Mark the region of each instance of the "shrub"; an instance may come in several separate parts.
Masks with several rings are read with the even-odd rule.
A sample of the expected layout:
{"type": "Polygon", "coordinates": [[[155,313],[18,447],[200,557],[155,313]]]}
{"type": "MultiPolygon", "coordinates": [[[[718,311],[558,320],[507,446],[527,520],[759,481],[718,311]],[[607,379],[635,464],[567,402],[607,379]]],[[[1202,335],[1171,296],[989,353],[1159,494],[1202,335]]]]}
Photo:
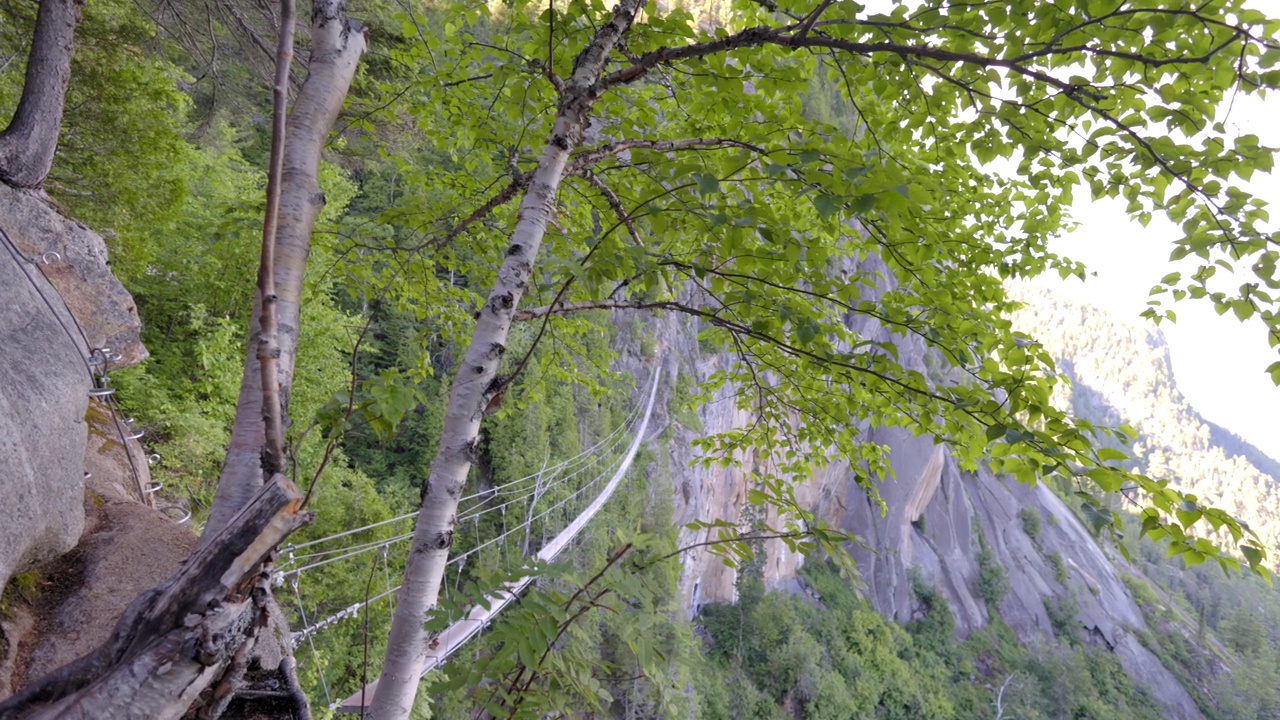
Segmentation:
{"type": "Polygon", "coordinates": [[[1024,532],[1033,540],[1038,540],[1041,534],[1042,526],[1040,513],[1036,509],[1028,507],[1023,509],[1019,514],[1024,532]]]}
{"type": "Polygon", "coordinates": [[[1065,598],[1045,598],[1043,602],[1047,614],[1056,636],[1074,645],[1078,641],[1077,630],[1079,625],[1078,614],[1078,607],[1074,596],[1065,598]]]}
{"type": "Polygon", "coordinates": [[[702,432],[703,426],[696,406],[698,398],[696,382],[692,374],[688,372],[681,372],[677,377],[670,402],[669,411],[670,416],[688,429],[695,432],[702,432]]]}
{"type": "Polygon", "coordinates": [[[954,640],[955,620],[946,598],[940,591],[926,583],[918,569],[912,568],[910,572],[911,589],[917,604],[917,615],[907,623],[906,628],[921,648],[943,657],[948,655],[954,640]]]}
{"type": "Polygon", "coordinates": [[[989,611],[995,613],[998,605],[1008,593],[1010,585],[1006,571],[999,563],[995,555],[985,544],[978,556],[979,569],[978,578],[978,594],[986,603],[989,611]]]}
{"type": "MultiPolygon", "coordinates": [[[[31,570],[13,576],[0,593],[0,619],[5,619],[11,617],[14,608],[17,604],[22,603],[30,605],[38,599],[41,593],[41,576],[39,570],[31,570]]],[[[0,641],[4,640],[2,630],[0,632],[0,641]]],[[[0,658],[4,657],[3,652],[0,653],[0,658]]],[[[0,652],[4,647],[0,646],[0,652]]]]}
{"type": "Polygon", "coordinates": [[[1067,568],[1064,560],[1062,556],[1059,552],[1053,552],[1046,557],[1048,561],[1054,570],[1056,580],[1062,585],[1066,585],[1068,578],[1067,568]]]}

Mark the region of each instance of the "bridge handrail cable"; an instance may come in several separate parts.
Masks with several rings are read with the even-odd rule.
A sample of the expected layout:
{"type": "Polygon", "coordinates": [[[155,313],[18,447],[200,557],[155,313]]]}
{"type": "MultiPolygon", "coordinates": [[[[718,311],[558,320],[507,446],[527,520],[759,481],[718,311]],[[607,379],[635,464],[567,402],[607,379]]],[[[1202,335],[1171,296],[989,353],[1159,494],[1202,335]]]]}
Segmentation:
{"type": "MultiPolygon", "coordinates": [[[[500,612],[517,599],[520,593],[532,583],[533,577],[527,576],[510,583],[486,597],[484,601],[472,607],[466,618],[455,622],[436,636],[433,646],[437,652],[428,656],[422,670],[423,675],[443,663],[457,648],[476,635],[500,612]]],[[[626,474],[645,437],[656,393],[661,370],[660,366],[655,369],[643,416],[636,430],[634,439],[613,475],[597,497],[562,531],[558,534],[537,553],[537,559],[546,562],[554,560],[577,536],[609,499],[626,474]]],[[[331,709],[346,713],[363,713],[373,697],[377,684],[376,680],[344,701],[330,705],[331,709]]],[[[575,495],[592,486],[601,479],[602,475],[576,491],[575,495]]],[[[467,552],[477,551],[479,547],[467,552]]]]}
{"type": "MultiPolygon", "coordinates": [[[[494,493],[529,480],[544,478],[550,473],[555,473],[571,465],[576,465],[598,457],[597,451],[606,444],[611,444],[611,449],[621,443],[624,431],[628,429],[639,413],[642,404],[637,403],[625,419],[610,434],[579,454],[529,475],[460,498],[460,503],[494,493]]],[[[281,550],[281,554],[291,554],[298,550],[314,546],[393,523],[416,517],[421,510],[417,510],[363,526],[350,529],[331,535],[301,543],[285,545],[281,550]]],[[[309,554],[298,557],[309,557],[309,554]]]]}

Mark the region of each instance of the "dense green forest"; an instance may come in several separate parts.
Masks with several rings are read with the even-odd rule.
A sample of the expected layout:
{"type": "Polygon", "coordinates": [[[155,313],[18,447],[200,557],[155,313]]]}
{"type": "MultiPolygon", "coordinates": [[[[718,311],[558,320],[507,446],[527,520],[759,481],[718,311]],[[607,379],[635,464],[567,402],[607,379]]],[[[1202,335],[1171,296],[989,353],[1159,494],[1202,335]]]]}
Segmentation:
{"type": "MultiPolygon", "coordinates": [[[[681,603],[669,457],[650,447],[591,532],[512,613],[444,671],[427,677],[415,713],[420,717],[778,718],[1156,718],[1156,704],[1127,678],[1114,658],[1077,632],[1068,602],[1055,607],[1057,638],[1023,645],[997,616],[988,628],[959,640],[944,598],[921,581],[913,585],[917,616],[904,627],[885,621],[856,593],[857,574],[815,552],[802,571],[803,593],[766,592],[755,557],[742,556],[735,604],[712,604],[691,620],[681,603]],[[557,624],[527,647],[529,629],[547,617],[557,624]]],[[[524,173],[539,126],[528,106],[554,106],[551,94],[517,89],[516,79],[540,72],[531,53],[556,40],[528,6],[406,6],[378,1],[351,8],[368,27],[370,47],[320,169],[325,203],[307,267],[295,390],[289,399],[289,474],[310,491],[316,519],[293,540],[300,543],[416,510],[445,419],[449,390],[497,267],[486,259],[506,247],[505,218],[481,225],[466,242],[434,248],[429,241],[463,215],[463,202],[524,173]],[[494,80],[473,94],[443,92],[494,80]],[[482,112],[487,122],[473,127],[458,120],[482,112]]],[[[208,5],[91,0],[79,29],[61,145],[46,189],[63,210],[107,237],[114,270],[136,299],[150,361],[114,375],[123,407],[144,424],[168,500],[191,508],[199,530],[213,501],[234,418],[253,303],[270,134],[271,7],[233,0],[208,5]]],[[[911,403],[867,389],[868,423],[914,418],[916,429],[954,438],[972,463],[995,441],[1003,470],[1029,478],[1061,464],[1042,438],[1060,435],[1071,452],[1090,453],[1092,440],[1048,406],[1047,354],[1027,350],[999,319],[971,316],[969,302],[996,317],[1010,307],[994,270],[935,291],[933,270],[960,263],[923,255],[922,274],[884,302],[884,319],[916,331],[916,301],[927,297],[938,312],[929,340],[1000,359],[969,364],[965,350],[951,360],[977,380],[936,391],[967,412],[937,413],[936,397],[911,403]],[[1007,384],[1027,429],[988,390],[1007,384]]],[[[518,372],[481,431],[468,488],[500,485],[580,452],[623,425],[641,378],[617,370],[616,357],[653,361],[656,350],[648,321],[598,309],[557,318],[548,338],[537,323],[516,324],[503,350],[518,372]]],[[[1225,576],[1212,564],[1187,570],[1129,521],[1123,542],[1134,559],[1130,584],[1153,628],[1142,640],[1180,676],[1208,718],[1280,718],[1280,594],[1260,580],[1225,576]]],[[[793,219],[799,231],[845,233],[835,204],[889,207],[887,224],[945,236],[975,217],[938,229],[932,215],[911,226],[905,211],[908,169],[887,170],[879,188],[841,198],[809,187],[805,215],[789,218],[782,191],[767,186],[739,192],[728,160],[681,166],[658,158],[650,175],[690,176],[689,197],[721,197],[718,216],[679,198],[646,220],[645,233],[683,238],[713,227],[737,241],[748,226],[761,254],[793,219]],[[719,212],[734,202],[744,222],[719,212]]],[[[1280,531],[1260,492],[1276,488],[1219,448],[1220,431],[1196,423],[1155,375],[1117,380],[1149,415],[1122,406],[1102,418],[1078,388],[1069,401],[1080,416],[1137,427],[1135,472],[1175,476],[1251,524],[1270,548],[1280,531]]],[[[655,274],[590,202],[566,202],[557,223],[591,230],[591,250],[576,248],[563,228],[550,249],[552,270],[584,265],[576,291],[597,302],[628,283],[640,302],[672,301],[709,276],[694,248],[679,246],[652,263],[680,274],[655,274]],[[611,256],[604,269],[586,264],[598,246],[611,256]]],[[[391,608],[384,604],[299,648],[300,675],[317,711],[379,674],[391,608]]],[[[768,110],[767,82],[787,86],[797,99],[793,111],[871,162],[834,65],[808,78],[785,56],[753,96],[768,110]]],[[[746,332],[787,334],[818,344],[853,310],[812,311],[809,296],[783,299],[721,279],[706,282],[734,303],[757,308],[746,332]]],[[[37,3],[17,0],[0,6],[0,109],[18,103],[37,3]]],[[[784,427],[792,411],[814,419],[841,408],[814,401],[829,388],[806,361],[756,348],[763,368],[794,364],[794,387],[774,390],[779,408],[768,420],[784,427]]],[[[437,616],[453,613],[522,570],[518,547],[493,550],[461,574],[437,616]]],[[[309,578],[309,613],[337,612],[388,567],[335,565],[309,578]]],[[[1108,355],[1097,321],[1045,324],[1080,331],[1049,352],[1077,364],[1108,355]]],[[[1078,274],[1074,264],[1012,242],[975,260],[995,269],[1014,263],[1078,274]]],[[[689,34],[692,19],[765,11],[687,3],[680,11],[651,18],[657,36],[689,34]]],[[[783,481],[827,461],[792,453],[759,479],[761,498],[785,497],[783,481]]],[[[978,189],[967,176],[924,192],[971,193],[990,204],[1014,190],[1033,205],[1035,184],[978,189]]],[[[788,442],[832,449],[856,433],[840,423],[813,423],[788,442]]],[[[696,426],[699,396],[684,375],[666,412],[674,421],[696,426]]],[[[705,352],[731,352],[740,337],[709,321],[692,328],[705,352]]],[[[891,343],[877,343],[872,368],[902,385],[928,385],[921,373],[887,367],[891,343]]],[[[556,302],[570,285],[548,273],[531,292],[537,306],[556,302]]],[[[730,131],[753,122],[709,95],[695,113],[724,115],[730,131]]],[[[730,455],[748,443],[742,436],[707,440],[701,449],[730,455]]],[[[716,122],[671,111],[665,122],[701,132],[716,122]]],[[[885,459],[861,446],[843,459],[872,468],[885,459]]],[[[613,119],[646,114],[644,102],[606,107],[613,119]]],[[[1063,218],[1029,211],[1028,224],[1050,233],[1063,218]]],[[[771,256],[794,271],[802,248],[795,243],[771,256]]],[[[805,262],[825,269],[829,247],[805,247],[805,262]]],[[[857,184],[870,168],[849,163],[839,181],[857,184]]],[[[1119,431],[1096,435],[1100,448],[1127,445],[1119,431]]],[[[749,370],[738,367],[707,384],[744,382],[749,370]]],[[[993,215],[977,218],[973,232],[999,232],[993,215]]],[[[816,162],[817,151],[796,147],[795,167],[816,162]]],[[[806,177],[771,162],[769,178],[806,177]]],[[[988,607],[1004,592],[993,568],[988,607]]],[[[565,36],[592,29],[575,18],[565,36]]],[[[467,532],[459,532],[455,550],[469,550],[467,532]]]]}

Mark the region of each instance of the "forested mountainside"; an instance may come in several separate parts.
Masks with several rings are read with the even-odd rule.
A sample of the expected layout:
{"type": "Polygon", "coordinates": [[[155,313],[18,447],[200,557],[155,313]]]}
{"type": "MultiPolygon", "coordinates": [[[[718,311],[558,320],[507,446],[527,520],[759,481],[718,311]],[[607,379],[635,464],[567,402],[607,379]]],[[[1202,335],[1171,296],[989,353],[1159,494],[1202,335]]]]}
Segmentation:
{"type": "MultiPolygon", "coordinates": [[[[802,488],[803,500],[861,539],[851,550],[858,562],[858,584],[870,607],[906,626],[914,644],[907,657],[937,662],[955,674],[910,672],[933,683],[964,676],[990,691],[1009,679],[1015,689],[1004,709],[1016,717],[1272,717],[1280,710],[1272,685],[1280,630],[1280,594],[1261,580],[1226,576],[1218,567],[1165,558],[1165,545],[1140,538],[1133,506],[1116,495],[1107,504],[1127,522],[1123,537],[1096,536],[1086,529],[1097,522],[1075,491],[1091,489],[1056,477],[1031,490],[990,471],[966,472],[957,466],[945,446],[890,430],[870,431],[888,449],[896,476],[884,479],[874,500],[851,482],[841,467],[828,468],[802,488]],[[1129,677],[1113,695],[1098,691],[1090,672],[1113,674],[1124,671],[1129,677]],[[923,653],[918,645],[940,627],[951,642],[923,653]]],[[[1207,502],[1225,502],[1204,480],[1238,487],[1256,483],[1265,496],[1278,482],[1212,442],[1194,410],[1178,395],[1163,342],[1146,327],[1049,293],[1019,291],[1014,294],[1027,304],[1014,318],[1016,327],[1043,342],[1063,368],[1113,368],[1127,379],[1105,386],[1115,395],[1103,396],[1074,374],[1061,399],[1088,421],[1114,426],[1129,423],[1137,429],[1132,444],[1114,444],[1141,457],[1145,447],[1162,446],[1189,474],[1170,477],[1207,502]],[[1178,413],[1199,442],[1154,434],[1173,425],[1142,423],[1158,412],[1178,413]]],[[[706,627],[725,632],[723,621],[744,637],[780,637],[765,628],[774,616],[794,618],[793,634],[823,639],[838,620],[824,611],[829,590],[814,591],[822,571],[805,565],[795,577],[795,559],[767,543],[755,577],[737,576],[739,605],[705,608],[706,627]],[[741,591],[758,584],[796,594],[788,600],[775,593],[762,611],[755,609],[760,596],[741,591]],[[744,631],[743,602],[759,624],[744,631]]],[[[792,712],[799,702],[817,717],[842,717],[824,714],[852,679],[834,680],[821,660],[808,667],[808,678],[789,686],[768,674],[790,655],[730,639],[730,667],[747,674],[762,691],[760,717],[792,712]],[[819,701],[812,687],[821,680],[827,694],[819,701]],[[754,651],[754,664],[741,658],[754,651]]],[[[911,682],[901,717],[989,717],[991,697],[983,691],[967,697],[963,682],[927,693],[911,682]],[[921,704],[928,695],[955,703],[942,709],[921,704]]],[[[909,342],[899,344],[900,357],[928,369],[927,352],[909,342]]],[[[717,587],[715,575],[691,564],[703,595],[717,587]]],[[[710,429],[733,421],[709,407],[699,418],[710,429]]],[[[734,479],[723,477],[692,483],[704,493],[734,479]]],[[[751,715],[741,704],[728,717],[751,715]]],[[[1265,507],[1250,524],[1270,516],[1265,507]]],[[[872,338],[883,329],[862,328],[872,338]]]]}
{"type": "Polygon", "coordinates": [[[1130,423],[1140,434],[1129,449],[1139,471],[1170,480],[1177,486],[1244,519],[1270,548],[1280,543],[1280,463],[1227,430],[1208,421],[1192,408],[1177,388],[1167,345],[1158,329],[1137,319],[1125,320],[1089,304],[1053,292],[1041,284],[1019,284],[1015,296],[1026,304],[1013,318],[1015,325],[1041,341],[1072,384],[1059,390],[1076,414],[1100,424],[1130,423]]]}
{"type": "MultiPolygon", "coordinates": [[[[520,573],[552,522],[530,519],[519,543],[486,542],[547,497],[568,501],[577,491],[542,486],[542,473],[626,436],[646,380],[662,370],[651,430],[616,496],[516,606],[420,686],[413,717],[786,718],[1280,718],[1280,599],[1258,579],[1222,575],[1214,548],[1139,540],[1132,518],[1111,536],[1120,499],[1083,499],[1057,477],[1064,455],[1113,481],[1150,482],[1108,462],[1124,431],[1091,433],[1048,403],[1049,356],[1006,328],[1004,277],[1082,270],[1045,250],[1071,200],[1061,167],[1035,165],[1023,179],[991,177],[976,163],[1033,150],[1046,159],[1057,121],[1037,113],[969,112],[975,88],[1004,82],[983,62],[928,66],[965,87],[915,78],[930,61],[905,49],[923,26],[827,1],[807,16],[769,2],[657,4],[552,3],[365,3],[304,6],[293,75],[279,89],[297,99],[327,27],[365,52],[308,193],[318,218],[298,296],[297,351],[287,395],[287,452],[266,463],[265,443],[238,444],[258,475],[270,464],[297,483],[287,505],[316,515],[279,553],[211,577],[218,590],[110,633],[122,611],[151,611],[158,584],[188,568],[197,533],[213,525],[237,422],[242,382],[262,377],[244,343],[255,309],[268,166],[276,10],[269,2],[21,1],[0,5],[0,111],[20,102],[38,9],[81,11],[58,150],[43,188],[0,186],[0,226],[16,243],[0,292],[5,376],[1,429],[21,442],[19,482],[0,477],[20,509],[7,533],[33,546],[6,560],[0,619],[0,693],[14,692],[106,641],[118,643],[72,676],[45,680],[32,704],[75,702],[80,717],[101,717],[95,672],[110,673],[120,689],[164,716],[289,717],[293,669],[317,717],[379,675],[411,538],[411,512],[432,500],[427,478],[445,453],[464,456],[448,494],[480,499],[424,544],[458,557],[427,626],[433,630],[520,573]],[[843,43],[842,28],[865,27],[874,49],[847,57],[795,50],[843,43]],[[555,202],[544,197],[543,154],[571,170],[555,202]],[[348,534],[360,550],[302,552],[307,543],[348,534]],[[484,508],[492,492],[533,479],[529,494],[484,508]],[[766,37],[754,63],[718,52],[766,37]],[[578,51],[615,31],[628,41],[599,54],[578,51]],[[665,44],[693,44],[709,55],[688,60],[665,44]],[[441,437],[462,424],[472,435],[447,448],[441,437]],[[725,37],[749,22],[779,27],[725,37]],[[503,332],[471,342],[482,324],[503,332]]],[[[1114,368],[1105,356],[1152,357],[1141,333],[1121,350],[1086,324],[1057,357],[1079,383],[1067,403],[1092,422],[1135,425],[1138,469],[1170,475],[1207,502],[1212,488],[1272,546],[1267,461],[1250,448],[1218,449],[1219,433],[1180,404],[1166,365],[1114,368]],[[1131,387],[1168,403],[1177,423],[1132,399],[1131,387]]],[[[983,3],[919,15],[929,34],[972,53],[975,33],[1048,33],[1009,45],[1054,44],[1053,31],[1097,24],[1089,9],[983,3]]],[[[1178,5],[1171,25],[1082,40],[1108,89],[1147,48],[1113,49],[1153,31],[1175,46],[1198,31],[1178,5]]],[[[1197,77],[1160,117],[1194,118],[1240,66],[1215,60],[1221,72],[1197,77]]],[[[1216,175],[1270,166],[1270,154],[1243,138],[1225,157],[1208,148],[1190,162],[1216,175]]],[[[1088,115],[1081,84],[1053,85],[1054,49],[1026,77],[1047,82],[1070,123],[1088,115]]],[[[1227,20],[1260,28],[1230,35],[1252,59],[1271,26],[1244,10],[1227,20]]],[[[1210,215],[1248,233],[1260,209],[1232,194],[1232,216],[1210,215]]],[[[1162,204],[1167,187],[1138,173],[1124,191],[1162,204]]],[[[1090,174],[1077,148],[1059,145],[1097,195],[1121,191],[1090,174]]],[[[66,708],[0,706],[3,719],[66,708]]],[[[1250,65],[1248,88],[1280,82],[1250,65]]],[[[1119,145],[1105,145],[1108,157],[1148,162],[1119,145]]],[[[1126,102],[1152,105],[1150,87],[1126,102]]]]}

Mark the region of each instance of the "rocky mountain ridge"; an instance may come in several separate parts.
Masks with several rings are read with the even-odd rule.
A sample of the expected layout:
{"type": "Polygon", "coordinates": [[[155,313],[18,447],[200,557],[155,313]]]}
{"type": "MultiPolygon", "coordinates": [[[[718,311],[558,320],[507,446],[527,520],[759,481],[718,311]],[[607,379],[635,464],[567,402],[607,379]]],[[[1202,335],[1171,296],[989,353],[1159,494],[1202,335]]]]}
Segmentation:
{"type": "Polygon", "coordinates": [[[1013,288],[1016,297],[1026,305],[1013,318],[1015,324],[1039,339],[1056,359],[1072,387],[1058,391],[1078,416],[1098,422],[1129,423],[1140,433],[1131,450],[1132,466],[1150,476],[1169,479],[1173,486],[1196,495],[1244,520],[1268,548],[1280,545],[1280,463],[1249,443],[1203,417],[1178,390],[1168,345],[1159,329],[1138,319],[1125,320],[1086,302],[1075,300],[1042,285],[1024,283],[1013,288]]]}
{"type": "MultiPolygon", "coordinates": [[[[961,637],[988,625],[994,609],[1025,644],[1052,642],[1066,630],[1114,653],[1129,674],[1155,698],[1168,718],[1203,718],[1191,694],[1138,637],[1150,628],[1124,577],[1138,573],[1113,547],[1100,545],[1064,501],[1043,483],[1033,488],[983,469],[975,474],[962,471],[946,446],[898,429],[867,429],[865,437],[888,448],[896,476],[882,479],[878,492],[886,510],[857,484],[847,467],[828,466],[797,491],[800,501],[829,522],[859,537],[864,545],[851,547],[868,600],[881,614],[905,624],[919,611],[912,582],[922,582],[940,591],[950,605],[961,637]],[[982,595],[987,576],[996,572],[1007,577],[1009,591],[993,605],[982,595]]],[[[1225,450],[1214,440],[1223,434],[1203,421],[1176,391],[1166,348],[1159,333],[1107,317],[1095,308],[1080,307],[1049,296],[1026,297],[1030,305],[1016,320],[1048,346],[1075,385],[1063,396],[1081,416],[1100,423],[1132,423],[1141,434],[1133,449],[1139,469],[1149,470],[1164,457],[1183,485],[1270,531],[1271,525],[1250,504],[1266,503],[1280,483],[1253,463],[1263,454],[1225,450]],[[1108,344],[1085,343],[1080,339],[1101,326],[1108,344]],[[1216,496],[1209,486],[1217,481],[1236,494],[1216,496]],[[1098,369],[1112,364],[1125,372],[1107,373],[1098,369]]],[[[741,521],[747,511],[749,458],[732,468],[694,466],[689,442],[699,434],[722,432],[745,426],[749,419],[735,405],[729,388],[700,408],[698,429],[674,422],[665,444],[679,524],[716,518],[741,521]]],[[[669,394],[681,371],[703,379],[727,360],[699,349],[694,331],[677,318],[662,318],[652,327],[668,366],[669,394]]],[[[686,556],[681,588],[691,615],[707,603],[735,599],[735,572],[709,553],[692,552],[686,556]]],[[[779,542],[766,543],[765,581],[774,588],[799,590],[796,571],[803,561],[779,542]]],[[[925,347],[895,337],[903,365],[925,367],[925,347]]],[[[861,331],[877,340],[892,339],[883,329],[869,324],[861,331]]],[[[685,530],[682,545],[705,540],[706,531],[685,530]]]]}

